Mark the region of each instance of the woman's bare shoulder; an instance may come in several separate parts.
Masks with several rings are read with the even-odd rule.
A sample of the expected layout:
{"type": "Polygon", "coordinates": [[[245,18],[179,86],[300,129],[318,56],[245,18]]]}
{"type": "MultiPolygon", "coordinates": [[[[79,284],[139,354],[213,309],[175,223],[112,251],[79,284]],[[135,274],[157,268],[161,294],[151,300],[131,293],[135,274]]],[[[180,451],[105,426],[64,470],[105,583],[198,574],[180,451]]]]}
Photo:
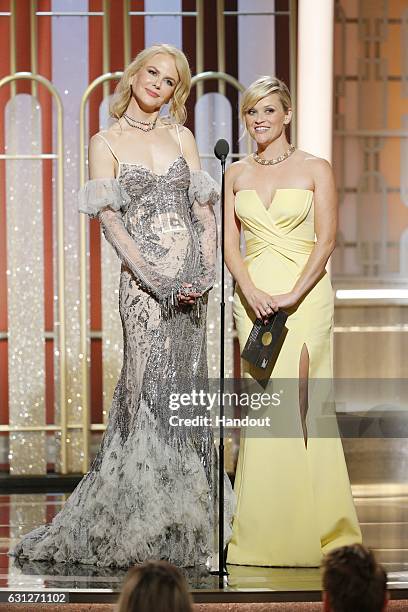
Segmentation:
{"type": "Polygon", "coordinates": [[[333,169],[329,161],[323,158],[316,156],[304,151],[299,151],[300,156],[299,158],[302,169],[305,170],[307,175],[314,184],[316,186],[324,184],[333,183],[334,179],[333,169]]]}
{"type": "Polygon", "coordinates": [[[193,137],[193,134],[189,128],[182,124],[178,123],[173,120],[166,118],[168,117],[164,117],[159,119],[156,129],[166,129],[171,132],[175,133],[179,132],[181,134],[188,135],[193,137]]]}
{"type": "Polygon", "coordinates": [[[106,141],[114,148],[116,144],[124,132],[119,122],[120,121],[116,121],[106,129],[103,129],[96,133],[93,137],[100,141],[106,141]]]}
{"type": "Polygon", "coordinates": [[[297,150],[298,160],[309,164],[318,169],[331,168],[331,165],[329,161],[323,158],[314,155],[305,151],[297,150]]]}
{"type": "Polygon", "coordinates": [[[195,143],[195,137],[192,131],[184,125],[180,124],[172,123],[171,127],[174,131],[179,133],[181,138],[185,141],[191,143],[195,143]]]}
{"type": "Polygon", "coordinates": [[[96,151],[102,151],[106,149],[106,142],[107,140],[110,144],[110,139],[108,135],[107,134],[107,130],[100,130],[100,131],[94,134],[90,139],[89,144],[90,148],[91,148],[96,151]]]}
{"type": "Polygon", "coordinates": [[[182,124],[177,123],[173,123],[169,126],[172,127],[174,129],[178,129],[180,133],[188,134],[192,137],[194,137],[194,136],[191,130],[186,126],[182,124]]]}
{"type": "Polygon", "coordinates": [[[241,174],[242,172],[250,167],[250,162],[251,156],[248,156],[244,158],[234,162],[229,165],[226,171],[228,174],[230,178],[234,178],[241,174]]]}
{"type": "Polygon", "coordinates": [[[187,151],[191,148],[195,149],[196,143],[194,135],[190,129],[183,125],[177,123],[173,121],[166,121],[165,119],[158,125],[158,129],[159,128],[167,130],[171,133],[173,139],[176,141],[180,138],[183,148],[186,147],[187,151]]]}

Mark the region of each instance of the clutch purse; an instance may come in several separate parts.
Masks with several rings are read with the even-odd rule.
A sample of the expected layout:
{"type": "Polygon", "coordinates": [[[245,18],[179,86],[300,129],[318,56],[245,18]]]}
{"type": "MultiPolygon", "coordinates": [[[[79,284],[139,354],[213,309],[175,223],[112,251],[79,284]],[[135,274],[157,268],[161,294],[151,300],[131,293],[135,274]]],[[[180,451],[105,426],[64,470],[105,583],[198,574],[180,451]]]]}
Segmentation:
{"type": "Polygon", "coordinates": [[[279,310],[268,318],[267,322],[264,324],[262,319],[256,319],[253,327],[241,355],[248,362],[262,369],[267,368],[284,328],[288,315],[284,310],[279,310]]]}

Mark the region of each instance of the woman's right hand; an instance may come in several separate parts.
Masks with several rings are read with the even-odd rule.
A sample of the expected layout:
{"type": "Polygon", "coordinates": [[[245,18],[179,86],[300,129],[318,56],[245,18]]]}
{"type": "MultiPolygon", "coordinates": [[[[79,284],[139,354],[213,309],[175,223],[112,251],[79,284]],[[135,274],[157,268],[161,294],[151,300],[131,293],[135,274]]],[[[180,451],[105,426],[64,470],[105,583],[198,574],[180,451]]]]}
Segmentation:
{"type": "Polygon", "coordinates": [[[186,293],[178,293],[177,296],[178,303],[181,305],[186,305],[186,304],[190,305],[194,304],[197,298],[202,296],[202,293],[195,291],[193,287],[192,283],[188,283],[184,282],[181,286],[186,289],[186,293]]]}
{"type": "Polygon", "coordinates": [[[265,322],[271,315],[279,309],[278,306],[270,295],[254,286],[251,286],[241,290],[247,302],[254,312],[257,318],[261,319],[265,322]]]}

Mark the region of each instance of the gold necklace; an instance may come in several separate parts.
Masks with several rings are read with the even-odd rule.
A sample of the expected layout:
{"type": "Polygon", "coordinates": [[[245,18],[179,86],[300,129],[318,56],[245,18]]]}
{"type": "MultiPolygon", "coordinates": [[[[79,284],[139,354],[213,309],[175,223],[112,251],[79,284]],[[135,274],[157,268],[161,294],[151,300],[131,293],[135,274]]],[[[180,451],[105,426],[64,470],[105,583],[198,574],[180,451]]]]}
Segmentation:
{"type": "Polygon", "coordinates": [[[286,152],[279,156],[279,157],[271,159],[267,159],[261,158],[255,151],[252,155],[255,161],[260,164],[263,165],[274,165],[283,161],[289,157],[295,150],[295,145],[291,144],[286,152]]]}

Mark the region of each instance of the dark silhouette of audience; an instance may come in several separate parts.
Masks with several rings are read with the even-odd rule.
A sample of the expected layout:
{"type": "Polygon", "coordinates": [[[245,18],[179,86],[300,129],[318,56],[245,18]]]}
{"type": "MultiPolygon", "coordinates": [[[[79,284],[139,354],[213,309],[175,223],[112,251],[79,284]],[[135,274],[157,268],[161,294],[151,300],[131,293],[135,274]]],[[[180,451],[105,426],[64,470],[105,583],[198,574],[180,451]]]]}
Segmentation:
{"type": "Polygon", "coordinates": [[[326,556],[323,562],[323,606],[324,612],[382,612],[386,609],[388,600],[387,583],[387,574],[376,560],[373,553],[360,544],[356,544],[335,549],[326,556]]]}
{"type": "MultiPolygon", "coordinates": [[[[376,560],[373,552],[359,544],[334,549],[323,560],[323,612],[382,612],[386,610],[389,597],[387,590],[387,574],[376,560]]],[[[125,579],[117,606],[117,612],[193,612],[192,601],[186,580],[178,569],[165,561],[151,561],[130,569],[125,579]]]]}
{"type": "Polygon", "coordinates": [[[127,573],[117,607],[117,612],[193,612],[192,601],[185,578],[177,568],[165,561],[152,561],[134,567],[127,573]]]}

